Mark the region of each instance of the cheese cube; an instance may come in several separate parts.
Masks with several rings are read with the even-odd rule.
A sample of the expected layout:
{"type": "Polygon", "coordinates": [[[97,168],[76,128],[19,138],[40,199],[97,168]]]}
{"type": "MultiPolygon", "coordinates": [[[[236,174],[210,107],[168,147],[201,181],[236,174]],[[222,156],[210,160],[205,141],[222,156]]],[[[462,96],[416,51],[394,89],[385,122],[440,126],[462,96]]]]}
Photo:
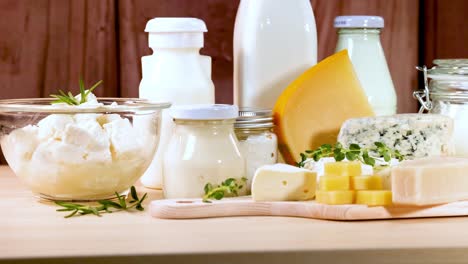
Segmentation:
{"type": "Polygon", "coordinates": [[[319,190],[325,191],[344,190],[349,190],[350,188],[350,177],[346,176],[323,176],[319,178],[319,190]]]}
{"type": "Polygon", "coordinates": [[[383,180],[381,176],[375,175],[372,175],[368,176],[355,176],[351,177],[350,184],[351,182],[351,189],[356,190],[382,190],[383,188],[383,180]]]}
{"type": "Polygon", "coordinates": [[[312,172],[308,170],[284,164],[276,164],[259,167],[256,172],[253,179],[252,188],[252,196],[254,201],[297,201],[313,199],[315,195],[316,183],[316,173],[312,172]]]}
{"type": "Polygon", "coordinates": [[[355,192],[350,190],[342,191],[326,191],[318,190],[316,193],[316,201],[319,203],[331,205],[349,204],[353,204],[355,196],[355,192]]]}
{"type": "Polygon", "coordinates": [[[364,204],[370,206],[384,206],[391,205],[392,203],[392,192],[387,190],[362,190],[356,192],[356,204],[364,204]]]}
{"type": "Polygon", "coordinates": [[[324,166],[324,175],[335,176],[357,176],[362,174],[361,167],[361,163],[356,161],[352,162],[342,161],[340,162],[326,163],[324,166]]]}
{"type": "Polygon", "coordinates": [[[420,205],[428,205],[446,203],[468,199],[468,159],[455,157],[435,157],[431,158],[426,158],[415,160],[408,160],[403,162],[392,168],[391,177],[392,182],[393,202],[399,204],[420,205]]]}

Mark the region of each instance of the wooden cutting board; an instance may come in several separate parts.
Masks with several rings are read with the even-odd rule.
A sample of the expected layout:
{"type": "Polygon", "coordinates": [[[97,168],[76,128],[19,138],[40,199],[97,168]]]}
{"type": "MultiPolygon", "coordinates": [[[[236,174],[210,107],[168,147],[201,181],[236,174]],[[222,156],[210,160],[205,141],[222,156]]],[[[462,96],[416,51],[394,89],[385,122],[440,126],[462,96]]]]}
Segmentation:
{"type": "Polygon", "coordinates": [[[363,205],[327,205],[319,204],[314,201],[298,202],[255,202],[249,197],[241,198],[229,198],[209,203],[204,203],[200,199],[166,200],[156,200],[151,202],[150,207],[150,212],[153,217],[165,219],[184,219],[205,218],[239,216],[283,216],[335,220],[365,220],[415,218],[455,216],[463,216],[468,215],[468,201],[463,201],[439,205],[422,207],[396,206],[381,207],[383,206],[370,207],[363,205]]]}

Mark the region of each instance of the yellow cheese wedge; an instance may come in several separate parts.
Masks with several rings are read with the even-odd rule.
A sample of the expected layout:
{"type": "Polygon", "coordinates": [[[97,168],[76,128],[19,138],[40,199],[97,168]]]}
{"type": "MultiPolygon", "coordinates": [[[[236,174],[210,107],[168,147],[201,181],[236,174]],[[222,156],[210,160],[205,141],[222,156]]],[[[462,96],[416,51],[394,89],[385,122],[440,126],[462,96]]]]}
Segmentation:
{"type": "Polygon", "coordinates": [[[323,176],[319,178],[319,190],[325,191],[344,190],[350,190],[350,177],[346,176],[338,176],[340,177],[334,176],[323,176]]]}
{"type": "Polygon", "coordinates": [[[366,176],[355,176],[351,177],[350,181],[352,190],[382,190],[383,188],[383,180],[381,176],[376,175],[372,175],[366,176]]]}
{"type": "Polygon", "coordinates": [[[316,201],[319,203],[331,205],[348,204],[353,204],[355,196],[355,192],[350,190],[344,191],[325,191],[317,190],[316,193],[316,201]]]}
{"type": "Polygon", "coordinates": [[[340,161],[342,162],[335,162],[325,163],[324,166],[324,175],[331,176],[358,176],[362,174],[361,165],[361,163],[356,161],[352,162],[340,161]]]}
{"type": "Polygon", "coordinates": [[[392,203],[392,192],[387,190],[363,190],[361,191],[357,191],[356,194],[356,204],[364,204],[370,206],[384,206],[391,205],[392,203]]]}
{"type": "Polygon", "coordinates": [[[343,122],[349,118],[373,116],[373,111],[355,73],[347,52],[343,50],[325,59],[305,72],[289,85],[280,96],[274,108],[275,131],[278,136],[280,152],[287,163],[292,164],[300,160],[300,153],[308,149],[314,149],[325,143],[332,143],[337,141],[337,136],[343,122]]]}

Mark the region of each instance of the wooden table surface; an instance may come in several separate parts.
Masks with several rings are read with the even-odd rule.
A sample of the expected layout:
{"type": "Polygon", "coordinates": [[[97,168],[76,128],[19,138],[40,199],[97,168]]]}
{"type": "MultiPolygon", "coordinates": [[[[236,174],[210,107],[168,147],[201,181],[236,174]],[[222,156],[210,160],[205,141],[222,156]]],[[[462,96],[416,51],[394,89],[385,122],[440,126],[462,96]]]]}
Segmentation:
{"type": "MultiPolygon", "coordinates": [[[[156,261],[160,263],[313,263],[404,263],[465,263],[468,259],[468,218],[464,217],[402,220],[341,222],[282,217],[242,217],[188,220],[163,220],[151,218],[147,212],[120,212],[97,217],[91,215],[65,219],[61,213],[54,211],[57,207],[49,203],[39,202],[14,175],[8,167],[0,167],[0,185],[3,189],[0,193],[0,262],[13,263],[85,263],[127,263],[148,263],[156,261]]],[[[161,193],[140,187],[138,192],[149,192],[150,200],[160,198],[161,193]]]]}

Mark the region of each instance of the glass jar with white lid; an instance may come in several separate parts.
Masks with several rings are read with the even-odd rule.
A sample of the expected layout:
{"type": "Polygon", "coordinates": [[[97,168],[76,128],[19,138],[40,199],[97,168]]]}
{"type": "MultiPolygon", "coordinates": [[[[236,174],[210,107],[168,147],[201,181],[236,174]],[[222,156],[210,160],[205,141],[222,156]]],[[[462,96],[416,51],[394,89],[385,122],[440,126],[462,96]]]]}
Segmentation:
{"type": "MultiPolygon", "coordinates": [[[[238,115],[238,107],[231,105],[187,105],[185,106],[175,106],[169,110],[175,122],[175,127],[164,156],[163,169],[163,190],[166,198],[199,198],[204,196],[204,186],[208,183],[216,185],[229,178],[240,180],[245,177],[245,161],[239,149],[238,141],[234,132],[234,123],[238,115]]],[[[239,192],[239,196],[245,194],[247,189],[245,185],[239,192]]]]}
{"type": "MultiPolygon", "coordinates": [[[[235,126],[235,131],[237,138],[239,141],[240,150],[246,161],[246,170],[247,186],[250,186],[254,175],[257,169],[264,165],[276,164],[277,160],[277,137],[273,132],[274,125],[273,122],[272,111],[267,109],[247,108],[241,108],[239,112],[239,116],[236,121],[235,126]]],[[[249,187],[247,191],[251,191],[249,187]]]]}
{"type": "Polygon", "coordinates": [[[454,136],[455,154],[458,156],[468,156],[468,140],[465,139],[468,134],[468,59],[438,59],[433,62],[435,66],[428,70],[426,66],[416,68],[424,73],[424,90],[415,91],[413,95],[421,104],[420,113],[427,111],[430,113],[446,115],[454,119],[454,136]]]}

